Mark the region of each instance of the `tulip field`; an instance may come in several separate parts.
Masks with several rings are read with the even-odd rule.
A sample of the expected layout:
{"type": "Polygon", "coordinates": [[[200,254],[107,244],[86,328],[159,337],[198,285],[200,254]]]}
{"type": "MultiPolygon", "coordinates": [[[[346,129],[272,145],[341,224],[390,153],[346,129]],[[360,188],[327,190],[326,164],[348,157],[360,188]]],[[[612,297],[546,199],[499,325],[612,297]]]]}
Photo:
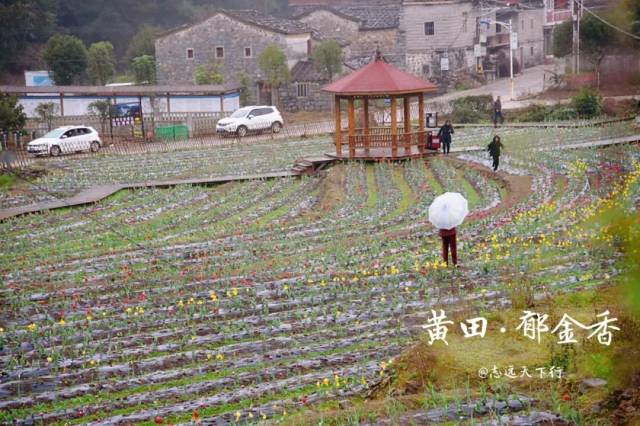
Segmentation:
{"type": "MultiPolygon", "coordinates": [[[[578,129],[515,129],[500,131],[505,147],[500,173],[492,173],[486,151],[476,150],[397,163],[339,162],[318,174],[293,178],[232,182],[216,186],[187,186],[122,191],[96,204],[13,218],[0,223],[0,371],[0,424],[228,424],[279,421],[308,407],[360,394],[379,378],[386,365],[418,338],[430,309],[493,311],[509,305],[515,285],[526,276],[536,295],[562,293],[604,285],[620,273],[616,252],[591,245],[600,235],[588,222],[613,203],[636,215],[640,202],[640,148],[636,145],[561,150],[562,145],[635,134],[630,123],[578,129]],[[458,231],[460,267],[448,269],[440,258],[440,238],[425,214],[433,198],[446,191],[461,192],[468,200],[471,213],[458,231]]],[[[46,160],[47,174],[34,181],[45,192],[1,193],[0,209],[69,194],[97,184],[287,171],[295,159],[331,150],[329,138],[317,138],[149,154],[46,160]]],[[[493,128],[456,131],[453,147],[486,147],[493,128]]]]}

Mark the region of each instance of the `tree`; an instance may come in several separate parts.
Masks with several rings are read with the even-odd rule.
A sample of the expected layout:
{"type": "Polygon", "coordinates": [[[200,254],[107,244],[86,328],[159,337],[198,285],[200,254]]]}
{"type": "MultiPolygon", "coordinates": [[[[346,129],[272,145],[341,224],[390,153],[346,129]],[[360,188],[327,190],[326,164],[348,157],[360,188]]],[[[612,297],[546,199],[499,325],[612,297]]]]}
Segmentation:
{"type": "Polygon", "coordinates": [[[155,61],[153,57],[149,55],[144,55],[137,57],[132,60],[131,67],[136,83],[141,84],[154,84],[156,80],[156,70],[155,61]]]}
{"type": "Polygon", "coordinates": [[[82,41],[76,37],[67,35],[58,34],[49,38],[42,52],[42,56],[49,68],[53,73],[54,82],[58,85],[69,85],[83,73],[87,66],[87,51],[82,41]]]}
{"type": "Polygon", "coordinates": [[[52,127],[53,120],[57,115],[58,109],[58,105],[52,102],[47,102],[41,103],[35,108],[35,111],[41,121],[46,122],[48,130],[51,130],[53,126],[52,127]]]}
{"type": "MultiPolygon", "coordinates": [[[[613,29],[603,22],[590,14],[585,14],[580,23],[580,55],[587,58],[594,64],[596,73],[599,80],[599,71],[601,63],[605,56],[612,48],[616,47],[617,42],[617,38],[613,29]]],[[[561,57],[568,55],[572,52],[572,22],[565,22],[556,28],[554,35],[554,56],[561,57]]]]}
{"type": "Polygon", "coordinates": [[[111,105],[108,100],[96,100],[88,105],[88,111],[89,115],[96,117],[100,121],[101,127],[101,132],[105,133],[106,124],[110,117],[111,105]]]}
{"type": "Polygon", "coordinates": [[[277,89],[282,85],[290,81],[291,77],[287,64],[287,60],[283,51],[277,45],[269,45],[262,53],[259,58],[259,64],[260,68],[265,75],[266,81],[272,87],[272,92],[275,96],[275,102],[277,105],[277,89]]]}
{"type": "Polygon", "coordinates": [[[605,56],[612,48],[616,46],[617,37],[612,28],[590,14],[586,14],[581,20],[580,37],[580,46],[581,54],[587,55],[594,64],[599,86],[599,72],[601,63],[605,56]]]}
{"type": "Polygon", "coordinates": [[[55,26],[55,10],[58,2],[51,0],[22,0],[20,1],[0,1],[0,21],[3,25],[0,34],[0,71],[14,64],[16,59],[23,52],[28,43],[45,41],[55,26]]]}
{"type": "Polygon", "coordinates": [[[88,73],[92,83],[100,85],[106,84],[113,76],[115,72],[115,62],[113,45],[109,42],[102,41],[104,42],[93,43],[88,50],[88,73]]]}
{"type": "Polygon", "coordinates": [[[7,131],[17,129],[22,129],[26,123],[26,114],[24,113],[22,105],[19,104],[17,96],[11,96],[0,94],[0,129],[7,131]]]}
{"type": "Polygon", "coordinates": [[[144,25],[130,40],[126,51],[125,58],[129,61],[136,57],[147,55],[155,57],[155,39],[159,31],[155,27],[144,25]]]}
{"type": "Polygon", "coordinates": [[[197,66],[195,74],[195,81],[197,85],[214,84],[223,84],[223,77],[220,64],[204,64],[197,66]]]}
{"type": "Polygon", "coordinates": [[[240,71],[237,76],[240,87],[240,102],[241,106],[247,105],[252,103],[253,99],[252,93],[251,89],[253,84],[249,75],[244,71],[240,71]]]}
{"type": "Polygon", "coordinates": [[[553,55],[559,58],[564,57],[572,53],[572,24],[569,20],[559,25],[554,29],[553,48],[553,55]]]}
{"type": "Polygon", "coordinates": [[[326,74],[331,82],[333,76],[341,72],[342,68],[342,50],[338,42],[334,40],[329,40],[319,44],[313,51],[312,58],[314,65],[317,70],[326,74]]]}

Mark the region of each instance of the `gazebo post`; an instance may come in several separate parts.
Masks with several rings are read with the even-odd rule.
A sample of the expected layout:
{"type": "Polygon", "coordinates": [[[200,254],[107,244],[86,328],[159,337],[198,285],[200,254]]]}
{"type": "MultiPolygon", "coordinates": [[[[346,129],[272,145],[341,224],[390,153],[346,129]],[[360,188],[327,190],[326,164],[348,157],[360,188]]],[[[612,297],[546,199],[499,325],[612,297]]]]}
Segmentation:
{"type": "Polygon", "coordinates": [[[424,100],[424,94],[419,92],[418,96],[419,124],[418,131],[419,151],[423,154],[426,147],[425,121],[424,100]]]}
{"type": "Polygon", "coordinates": [[[369,127],[369,113],[368,96],[364,95],[363,98],[364,128],[364,132],[365,152],[367,156],[369,153],[370,146],[369,127]]]}
{"type": "Polygon", "coordinates": [[[354,159],[355,156],[356,149],[355,132],[355,115],[354,96],[348,96],[348,128],[349,150],[349,156],[354,159]]]}
{"type": "Polygon", "coordinates": [[[393,94],[390,101],[391,117],[391,128],[392,150],[392,157],[397,157],[398,142],[397,139],[397,102],[396,98],[393,94]]]}
{"type": "Polygon", "coordinates": [[[338,157],[342,157],[342,140],[341,117],[341,98],[338,94],[335,97],[335,140],[336,152],[338,157]]]}
{"type": "Polygon", "coordinates": [[[411,135],[412,131],[411,127],[410,106],[410,95],[403,95],[403,102],[404,124],[404,142],[405,152],[411,152],[411,135]]]}

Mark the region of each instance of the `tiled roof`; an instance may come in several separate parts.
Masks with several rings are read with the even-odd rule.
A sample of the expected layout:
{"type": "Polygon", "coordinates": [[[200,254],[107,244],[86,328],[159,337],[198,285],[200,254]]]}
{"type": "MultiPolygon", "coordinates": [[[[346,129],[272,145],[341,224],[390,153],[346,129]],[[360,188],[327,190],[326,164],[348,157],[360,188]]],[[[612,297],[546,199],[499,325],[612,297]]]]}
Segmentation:
{"type": "Polygon", "coordinates": [[[322,90],[327,92],[346,95],[378,95],[401,94],[428,92],[437,90],[437,86],[430,82],[403,71],[379,58],[356,71],[351,73],[340,79],[323,87],[322,90]]]}
{"type": "Polygon", "coordinates": [[[305,24],[296,20],[281,18],[263,14],[255,10],[217,10],[206,17],[193,23],[183,25],[167,31],[159,35],[158,38],[162,38],[174,33],[182,31],[202,23],[219,14],[224,14],[230,18],[250,25],[254,25],[271,31],[286,34],[298,34],[311,33],[312,30],[305,24]]]}
{"type": "Polygon", "coordinates": [[[318,71],[311,60],[301,60],[296,63],[291,70],[292,81],[300,82],[309,81],[327,81],[328,79],[323,73],[318,71]]]}
{"type": "Polygon", "coordinates": [[[271,15],[266,15],[254,10],[225,10],[224,13],[241,21],[252,24],[278,32],[286,34],[291,34],[310,33],[311,31],[307,25],[299,21],[276,17],[271,15]]]}
{"type": "Polygon", "coordinates": [[[317,10],[326,10],[348,19],[360,23],[360,30],[374,30],[399,28],[401,5],[396,3],[391,4],[369,5],[344,5],[322,6],[302,6],[294,8],[292,16],[299,18],[309,14],[317,10]]]}
{"type": "Polygon", "coordinates": [[[349,45],[350,41],[345,39],[341,37],[338,37],[333,34],[327,34],[320,31],[316,29],[312,29],[312,38],[315,40],[322,42],[322,41],[333,40],[337,42],[341,47],[345,47],[349,45]]]}

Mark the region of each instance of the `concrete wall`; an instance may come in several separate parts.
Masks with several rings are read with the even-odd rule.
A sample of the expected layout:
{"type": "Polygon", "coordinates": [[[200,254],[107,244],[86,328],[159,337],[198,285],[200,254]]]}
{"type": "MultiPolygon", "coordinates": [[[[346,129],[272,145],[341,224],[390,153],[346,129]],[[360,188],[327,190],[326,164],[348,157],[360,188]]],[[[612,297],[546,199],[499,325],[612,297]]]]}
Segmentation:
{"type": "Polygon", "coordinates": [[[519,45],[517,53],[518,61],[526,67],[537,65],[542,63],[544,59],[544,33],[543,29],[544,23],[544,9],[532,9],[530,10],[523,10],[519,11],[514,27],[518,34],[518,39],[519,45]]]}
{"type": "Polygon", "coordinates": [[[429,78],[440,75],[440,59],[445,56],[449,58],[449,67],[451,71],[455,70],[472,69],[475,65],[475,59],[473,55],[473,47],[476,36],[476,20],[478,12],[469,1],[454,1],[420,2],[406,2],[401,10],[400,27],[404,34],[406,46],[406,66],[407,70],[417,75],[429,78]],[[425,35],[424,22],[434,22],[434,35],[425,35]]]}

